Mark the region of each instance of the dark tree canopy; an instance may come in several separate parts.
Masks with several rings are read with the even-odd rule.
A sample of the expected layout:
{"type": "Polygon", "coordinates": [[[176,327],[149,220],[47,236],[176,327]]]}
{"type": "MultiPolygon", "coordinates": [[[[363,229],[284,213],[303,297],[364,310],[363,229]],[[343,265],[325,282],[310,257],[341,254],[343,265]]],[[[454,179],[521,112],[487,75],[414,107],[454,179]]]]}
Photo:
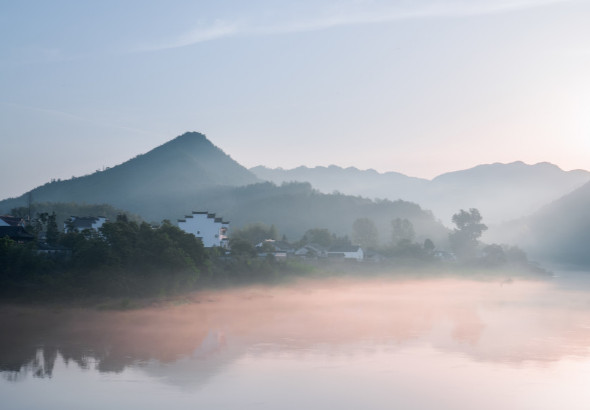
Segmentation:
{"type": "Polygon", "coordinates": [[[235,229],[231,234],[231,239],[240,239],[246,241],[252,245],[256,245],[267,239],[271,239],[275,240],[278,239],[278,235],[276,227],[273,225],[269,226],[263,223],[255,223],[244,226],[242,229],[235,229]]]}
{"type": "Polygon", "coordinates": [[[353,234],[352,238],[354,242],[364,248],[373,249],[377,247],[378,243],[378,232],[375,223],[371,219],[367,218],[359,218],[354,221],[353,226],[353,234]]]}
{"type": "Polygon", "coordinates": [[[464,210],[460,210],[458,213],[453,215],[452,220],[457,227],[449,236],[450,243],[453,250],[460,258],[467,258],[475,256],[476,250],[479,242],[478,241],[484,231],[487,230],[487,226],[481,222],[482,218],[478,210],[472,207],[468,212],[464,210]]]}
{"type": "Polygon", "coordinates": [[[320,245],[327,248],[332,245],[332,235],[328,229],[322,228],[315,228],[307,230],[302,239],[302,244],[312,244],[312,243],[320,245]]]}
{"type": "Polygon", "coordinates": [[[391,221],[392,235],[392,245],[397,245],[401,241],[406,240],[412,242],[415,237],[415,233],[413,225],[408,219],[404,218],[396,218],[391,221]]]}

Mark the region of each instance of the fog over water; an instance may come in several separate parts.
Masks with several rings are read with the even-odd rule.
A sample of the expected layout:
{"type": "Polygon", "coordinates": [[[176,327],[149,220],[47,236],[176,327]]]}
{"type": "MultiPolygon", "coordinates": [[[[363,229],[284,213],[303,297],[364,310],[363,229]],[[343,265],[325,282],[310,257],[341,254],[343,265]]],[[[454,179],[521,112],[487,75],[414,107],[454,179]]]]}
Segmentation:
{"type": "Polygon", "coordinates": [[[590,306],[586,284],[572,287],[572,275],[547,281],[508,280],[343,278],[300,281],[290,285],[201,292],[191,295],[188,299],[150,308],[125,311],[102,311],[86,309],[45,309],[5,306],[0,319],[4,337],[0,341],[0,394],[7,409],[56,408],[85,402],[89,396],[95,396],[90,408],[121,407],[121,403],[153,409],[166,403],[177,408],[224,405],[229,408],[356,408],[389,408],[398,404],[414,408],[557,408],[589,408],[590,399],[582,387],[590,371],[590,306]]]}

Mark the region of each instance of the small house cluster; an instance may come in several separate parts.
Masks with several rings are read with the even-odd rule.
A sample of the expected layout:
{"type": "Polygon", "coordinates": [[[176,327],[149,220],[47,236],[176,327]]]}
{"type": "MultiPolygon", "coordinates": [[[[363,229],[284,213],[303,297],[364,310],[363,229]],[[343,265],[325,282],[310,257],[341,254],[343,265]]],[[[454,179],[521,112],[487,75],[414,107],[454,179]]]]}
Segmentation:
{"type": "MultiPolygon", "coordinates": [[[[295,257],[306,259],[320,259],[325,258],[347,260],[362,261],[367,257],[361,247],[353,245],[327,248],[315,243],[306,244],[297,249],[286,241],[268,239],[258,243],[255,247],[259,256],[264,257],[270,255],[279,260],[295,257]]],[[[204,248],[218,247],[229,250],[229,222],[207,211],[195,211],[178,221],[178,227],[183,231],[193,235],[202,241],[204,248]]],[[[33,241],[35,237],[24,230],[25,223],[24,219],[6,215],[0,215],[0,237],[7,236],[19,242],[33,241]]],[[[86,230],[98,231],[108,219],[102,216],[92,217],[84,217],[72,216],[64,222],[63,228],[65,232],[82,232],[86,230]]],[[[48,246],[40,241],[40,246],[44,246],[48,249],[53,250],[58,248],[48,246]]],[[[39,250],[44,251],[44,247],[39,250]]]]}
{"type": "Polygon", "coordinates": [[[291,245],[284,241],[277,241],[268,239],[256,245],[259,255],[264,256],[268,254],[273,254],[276,259],[285,259],[289,256],[298,257],[304,259],[318,259],[325,258],[347,260],[354,260],[360,262],[364,260],[365,256],[361,247],[354,245],[345,246],[343,245],[330,248],[326,248],[318,244],[311,243],[304,245],[298,249],[294,249],[291,245]]]}
{"type": "Polygon", "coordinates": [[[193,211],[191,215],[187,215],[184,219],[178,219],[178,227],[182,230],[195,236],[200,239],[206,248],[217,247],[228,249],[229,245],[228,233],[229,229],[229,221],[225,221],[221,218],[216,216],[216,214],[205,211],[193,211]]]}

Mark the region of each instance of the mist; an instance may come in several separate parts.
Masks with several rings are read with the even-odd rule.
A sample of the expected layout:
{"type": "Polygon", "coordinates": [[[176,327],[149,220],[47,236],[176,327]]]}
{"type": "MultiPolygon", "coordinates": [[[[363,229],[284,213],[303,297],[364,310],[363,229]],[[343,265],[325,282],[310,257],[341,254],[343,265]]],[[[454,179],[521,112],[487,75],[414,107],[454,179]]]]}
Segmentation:
{"type": "MultiPolygon", "coordinates": [[[[512,364],[530,361],[539,363],[557,361],[567,356],[588,355],[587,343],[590,338],[590,311],[587,305],[586,288],[564,280],[467,279],[454,277],[413,279],[404,277],[388,278],[373,276],[365,278],[347,276],[321,279],[304,279],[278,286],[249,286],[226,290],[197,292],[146,308],[127,311],[107,311],[72,308],[41,309],[33,307],[2,306],[2,372],[27,372],[35,368],[38,348],[55,361],[55,350],[64,358],[86,367],[89,358],[93,358],[98,371],[122,371],[125,367],[154,360],[163,364],[192,357],[198,360],[227,353],[242,355],[267,343],[271,351],[298,355],[317,350],[345,353],[350,347],[364,342],[382,343],[389,348],[400,349],[418,343],[426,343],[436,349],[459,352],[475,360],[512,364]]],[[[46,357],[43,373],[32,372],[38,377],[51,376],[51,365],[46,357]]]]}

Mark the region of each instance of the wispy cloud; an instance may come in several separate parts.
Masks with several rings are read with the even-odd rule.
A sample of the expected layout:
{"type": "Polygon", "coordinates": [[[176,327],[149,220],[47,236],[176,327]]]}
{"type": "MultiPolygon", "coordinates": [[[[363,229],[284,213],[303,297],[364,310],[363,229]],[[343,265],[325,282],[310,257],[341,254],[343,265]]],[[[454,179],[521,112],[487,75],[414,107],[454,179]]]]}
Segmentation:
{"type": "Polygon", "coordinates": [[[36,113],[39,115],[44,115],[59,120],[67,122],[74,122],[83,123],[113,129],[117,129],[147,135],[155,135],[152,133],[145,130],[112,123],[108,122],[91,119],[64,111],[33,106],[0,101],[0,105],[3,106],[36,113]]]}
{"type": "Polygon", "coordinates": [[[240,28],[238,24],[234,22],[230,23],[219,20],[210,25],[199,25],[196,27],[169,41],[158,44],[154,44],[147,46],[141,46],[138,51],[153,51],[166,49],[179,48],[221,38],[234,36],[248,32],[247,28],[240,28]]]}
{"type": "Polygon", "coordinates": [[[208,25],[202,23],[177,37],[163,43],[142,47],[138,51],[148,51],[179,48],[217,39],[244,36],[259,36],[325,30],[338,27],[371,24],[385,23],[403,20],[430,18],[441,18],[464,17],[504,13],[541,7],[555,4],[572,2],[577,0],[460,0],[458,1],[435,1],[409,2],[403,5],[392,6],[386,2],[372,1],[356,1],[344,6],[322,8],[316,7],[310,8],[299,14],[306,17],[281,16],[277,17],[272,21],[261,21],[253,17],[236,21],[216,21],[208,25]]]}

